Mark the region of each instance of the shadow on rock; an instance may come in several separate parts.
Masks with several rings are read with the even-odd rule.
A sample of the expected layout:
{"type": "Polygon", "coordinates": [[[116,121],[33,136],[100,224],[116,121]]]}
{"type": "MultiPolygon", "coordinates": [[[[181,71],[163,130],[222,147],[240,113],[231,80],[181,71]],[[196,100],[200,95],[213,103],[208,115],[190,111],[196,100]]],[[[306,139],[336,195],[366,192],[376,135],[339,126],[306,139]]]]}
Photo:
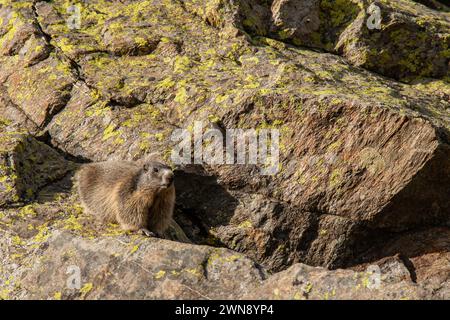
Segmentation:
{"type": "MultiPolygon", "coordinates": [[[[191,240],[197,243],[203,243],[208,242],[208,234],[207,230],[211,227],[217,227],[223,225],[227,225],[234,214],[235,210],[238,205],[238,200],[233,196],[222,186],[218,182],[216,177],[207,175],[201,166],[192,166],[181,170],[175,170],[175,185],[177,192],[176,208],[175,219],[180,225],[191,240]]],[[[221,243],[208,243],[221,246],[221,243]]]]}

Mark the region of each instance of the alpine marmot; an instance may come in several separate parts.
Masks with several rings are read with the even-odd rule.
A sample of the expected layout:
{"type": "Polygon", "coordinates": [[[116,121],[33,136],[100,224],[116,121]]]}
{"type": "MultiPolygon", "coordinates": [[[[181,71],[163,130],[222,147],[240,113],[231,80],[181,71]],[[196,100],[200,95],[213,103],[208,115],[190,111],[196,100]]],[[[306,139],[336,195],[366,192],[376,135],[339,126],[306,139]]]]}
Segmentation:
{"type": "Polygon", "coordinates": [[[124,230],[140,232],[148,236],[163,236],[164,231],[168,228],[173,214],[175,199],[174,175],[170,167],[160,162],[144,160],[142,161],[109,161],[86,164],[77,172],[78,190],[81,201],[85,211],[99,218],[104,222],[118,223],[124,230]]]}

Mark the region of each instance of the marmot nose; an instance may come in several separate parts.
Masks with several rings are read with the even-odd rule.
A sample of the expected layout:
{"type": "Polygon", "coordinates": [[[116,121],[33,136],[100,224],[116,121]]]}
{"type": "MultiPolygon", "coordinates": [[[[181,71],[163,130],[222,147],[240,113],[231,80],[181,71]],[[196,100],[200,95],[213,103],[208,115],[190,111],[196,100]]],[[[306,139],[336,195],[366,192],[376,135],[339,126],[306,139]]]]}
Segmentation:
{"type": "Polygon", "coordinates": [[[165,184],[170,185],[173,183],[174,177],[173,173],[167,173],[164,177],[165,184]]]}

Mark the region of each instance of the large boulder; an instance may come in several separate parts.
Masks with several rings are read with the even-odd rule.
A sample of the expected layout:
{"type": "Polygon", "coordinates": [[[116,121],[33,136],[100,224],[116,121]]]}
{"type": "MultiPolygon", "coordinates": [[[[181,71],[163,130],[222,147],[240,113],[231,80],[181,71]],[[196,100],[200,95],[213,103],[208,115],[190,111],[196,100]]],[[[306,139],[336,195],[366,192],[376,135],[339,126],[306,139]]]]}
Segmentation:
{"type": "MultiPolygon", "coordinates": [[[[93,238],[77,235],[77,231],[59,230],[44,224],[39,226],[28,235],[19,236],[6,233],[0,246],[0,256],[3,262],[0,271],[1,299],[165,299],[297,299],[448,299],[448,266],[441,270],[447,274],[446,282],[439,283],[444,291],[412,278],[410,272],[402,260],[397,257],[390,257],[356,270],[329,270],[297,263],[284,271],[271,275],[266,270],[243,255],[227,249],[181,243],[126,235],[114,232],[93,238]]],[[[438,278],[431,276],[435,282],[438,278]]]]}
{"type": "MultiPolygon", "coordinates": [[[[168,159],[172,148],[170,137],[174,128],[191,126],[195,120],[221,128],[272,128],[281,130],[281,171],[274,177],[255,176],[255,169],[239,166],[213,166],[185,169],[179,174],[179,209],[196,216],[206,234],[200,241],[214,241],[250,255],[271,268],[278,269],[297,261],[333,267],[346,265],[370,244],[366,239],[424,224],[435,224],[448,218],[448,129],[447,102],[404,84],[397,83],[349,66],[340,58],[290,47],[269,38],[254,38],[255,48],[244,36],[215,38],[207,34],[215,32],[214,28],[206,26],[173,3],[149,7],[143,2],[139,16],[130,4],[124,4],[123,12],[131,12],[129,16],[121,16],[121,24],[131,29],[135,20],[144,19],[145,12],[171,32],[165,41],[160,41],[152,54],[140,56],[113,56],[102,53],[93,53],[78,57],[68,49],[64,53],[77,59],[84,75],[65,108],[50,121],[48,128],[54,145],[75,156],[93,160],[103,160],[113,158],[138,158],[147,152],[158,152],[168,159]],[[171,56],[161,46],[180,43],[180,49],[171,56]],[[178,18],[169,20],[157,7],[170,8],[178,18]],[[179,32],[178,21],[188,21],[189,29],[179,32]],[[210,187],[219,190],[213,197],[207,191],[210,187]]],[[[66,35],[57,32],[51,19],[42,19],[46,30],[56,39],[66,35]]],[[[38,12],[48,13],[49,3],[38,6],[38,12]]],[[[68,41],[77,34],[68,33],[68,41]]],[[[88,24],[86,32],[95,27],[88,24]]],[[[84,10],[94,10],[94,4],[84,10]]]]}

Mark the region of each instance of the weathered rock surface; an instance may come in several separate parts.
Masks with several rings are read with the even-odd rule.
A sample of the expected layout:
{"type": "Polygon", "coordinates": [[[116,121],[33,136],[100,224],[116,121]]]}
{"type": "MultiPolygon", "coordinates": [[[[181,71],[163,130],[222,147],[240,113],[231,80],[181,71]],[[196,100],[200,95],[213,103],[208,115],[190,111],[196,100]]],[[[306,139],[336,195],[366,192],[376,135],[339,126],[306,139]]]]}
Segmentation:
{"type": "Polygon", "coordinates": [[[324,1],[277,0],[273,1],[242,0],[230,2],[202,0],[90,1],[82,4],[79,30],[68,25],[67,1],[6,1],[0,5],[0,220],[2,265],[0,269],[2,297],[123,298],[263,298],[449,298],[448,228],[450,221],[450,102],[449,65],[450,17],[447,9],[437,1],[376,1],[382,16],[380,29],[367,29],[369,2],[360,0],[324,1]],[[81,212],[70,179],[77,162],[113,159],[136,159],[155,151],[168,160],[174,143],[170,138],[174,128],[192,128],[193,122],[202,120],[205,128],[276,129],[280,130],[280,162],[278,174],[269,177],[260,174],[261,165],[192,165],[176,167],[177,211],[169,239],[208,245],[202,246],[122,235],[115,226],[99,227],[81,212]],[[334,268],[362,266],[377,260],[386,274],[383,289],[372,291],[364,280],[353,282],[354,270],[331,271],[306,265],[334,268]],[[66,266],[79,263],[86,286],[80,293],[64,289],[66,266]],[[217,268],[207,263],[216,253],[220,256],[217,268]],[[193,260],[174,259],[185,254],[193,260]],[[72,247],[75,253],[65,257],[72,247]]]}
{"type": "MultiPolygon", "coordinates": [[[[0,255],[3,261],[1,276],[8,275],[2,282],[1,298],[42,299],[246,299],[423,299],[432,297],[439,299],[448,298],[450,286],[448,274],[432,275],[426,281],[415,283],[403,261],[395,257],[386,258],[358,271],[340,269],[332,271],[297,263],[286,270],[270,276],[265,270],[243,255],[227,249],[193,245],[176,242],[116,234],[89,237],[77,236],[70,232],[40,228],[36,235],[27,239],[5,236],[0,255]],[[79,288],[70,287],[73,281],[76,270],[81,270],[79,288]]],[[[448,265],[438,270],[443,272],[448,265]]]]}
{"type": "Polygon", "coordinates": [[[390,77],[407,81],[418,76],[438,78],[448,76],[449,40],[448,36],[450,21],[445,5],[430,1],[426,4],[432,8],[443,10],[444,12],[429,9],[423,5],[406,0],[388,1],[340,0],[336,1],[318,0],[278,0],[274,1],[241,0],[232,2],[226,1],[208,1],[205,9],[202,1],[187,1],[186,7],[216,27],[227,29],[234,27],[254,35],[266,36],[297,45],[319,48],[324,50],[342,55],[351,63],[390,77]],[[379,18],[373,14],[379,12],[379,18]],[[373,9],[374,4],[378,9],[373,9]]]}
{"type": "Polygon", "coordinates": [[[1,148],[0,149],[0,206],[21,202],[33,200],[37,192],[43,187],[63,178],[74,166],[53,149],[32,137],[22,133],[5,131],[0,133],[1,148]]]}

